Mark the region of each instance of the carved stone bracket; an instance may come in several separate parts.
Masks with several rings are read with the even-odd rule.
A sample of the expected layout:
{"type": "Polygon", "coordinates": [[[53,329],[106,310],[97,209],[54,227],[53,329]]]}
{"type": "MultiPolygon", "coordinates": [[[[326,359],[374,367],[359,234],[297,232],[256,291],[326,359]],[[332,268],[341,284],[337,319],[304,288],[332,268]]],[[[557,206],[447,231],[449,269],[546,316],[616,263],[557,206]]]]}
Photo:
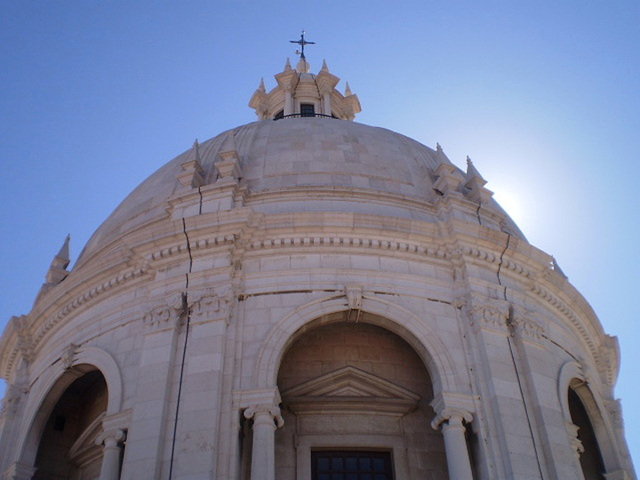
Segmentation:
{"type": "Polygon", "coordinates": [[[29,392],[28,382],[25,381],[17,383],[11,384],[7,387],[4,398],[1,400],[0,415],[0,422],[4,419],[9,419],[14,418],[17,413],[21,401],[29,392]]]}
{"type": "Polygon", "coordinates": [[[584,454],[585,449],[581,441],[579,440],[578,435],[579,427],[574,424],[570,422],[565,421],[565,426],[567,430],[569,437],[571,446],[577,459],[583,452],[584,454]]]}
{"type": "Polygon", "coordinates": [[[609,414],[613,425],[615,429],[621,430],[624,428],[624,424],[623,420],[621,403],[619,399],[615,399],[613,400],[605,400],[605,405],[607,410],[609,414]]]}
{"type": "Polygon", "coordinates": [[[77,350],[79,346],[73,343],[70,343],[61,356],[61,360],[65,370],[69,370],[72,369],[74,362],[77,350]]]}
{"type": "Polygon", "coordinates": [[[482,330],[488,330],[507,335],[508,331],[507,320],[509,316],[509,302],[482,297],[472,294],[470,299],[465,306],[471,326],[476,333],[482,330]]]}
{"type": "Polygon", "coordinates": [[[166,303],[152,308],[144,315],[143,320],[146,333],[153,333],[178,327],[184,308],[183,302],[181,294],[175,294],[167,299],[166,303]]]}
{"type": "Polygon", "coordinates": [[[18,340],[17,344],[21,355],[29,364],[33,361],[35,345],[34,340],[29,328],[29,318],[25,315],[11,317],[11,321],[15,325],[17,332],[18,340]]]}
{"type": "Polygon", "coordinates": [[[542,344],[547,336],[546,331],[544,318],[534,312],[531,312],[517,305],[513,305],[513,314],[511,318],[511,324],[514,335],[524,341],[537,344],[542,344]]]}
{"type": "Polygon", "coordinates": [[[233,289],[228,285],[224,285],[219,287],[209,289],[199,292],[190,294],[191,299],[190,304],[191,322],[202,322],[210,320],[215,320],[224,319],[228,325],[234,298],[233,289]]]}

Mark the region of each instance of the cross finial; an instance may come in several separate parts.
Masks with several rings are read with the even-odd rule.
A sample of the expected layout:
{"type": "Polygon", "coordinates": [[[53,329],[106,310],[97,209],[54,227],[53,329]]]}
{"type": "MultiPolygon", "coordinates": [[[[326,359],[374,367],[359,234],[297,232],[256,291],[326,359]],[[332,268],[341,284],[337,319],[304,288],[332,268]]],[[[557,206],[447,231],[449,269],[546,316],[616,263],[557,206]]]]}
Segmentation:
{"type": "Polygon", "coordinates": [[[315,44],[315,42],[307,41],[304,37],[306,32],[303,29],[300,38],[300,40],[292,41],[290,41],[290,43],[294,43],[300,45],[302,50],[296,51],[296,54],[299,54],[301,59],[305,59],[304,49],[305,45],[311,44],[315,44]]]}

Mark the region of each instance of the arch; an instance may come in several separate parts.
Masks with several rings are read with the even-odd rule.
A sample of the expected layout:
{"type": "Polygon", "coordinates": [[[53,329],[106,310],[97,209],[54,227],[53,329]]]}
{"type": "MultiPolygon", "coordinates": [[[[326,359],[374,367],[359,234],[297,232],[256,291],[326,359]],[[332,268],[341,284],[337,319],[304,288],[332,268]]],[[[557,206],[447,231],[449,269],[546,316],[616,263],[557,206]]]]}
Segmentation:
{"type": "MultiPolygon", "coordinates": [[[[448,351],[431,326],[412,312],[394,303],[363,295],[362,311],[379,316],[382,320],[369,323],[385,328],[401,337],[410,344],[422,359],[432,380],[435,395],[447,391],[455,392],[462,383],[459,379],[448,351]],[[402,323],[397,321],[402,318],[402,323]]],[[[278,370],[285,351],[298,336],[307,330],[331,322],[326,316],[347,310],[346,297],[340,296],[313,301],[299,307],[272,327],[260,349],[254,373],[254,388],[272,388],[276,386],[278,370]]]]}
{"type": "Polygon", "coordinates": [[[618,452],[616,440],[609,416],[600,399],[593,392],[590,386],[590,377],[583,370],[580,364],[574,361],[568,361],[561,367],[558,378],[558,392],[564,420],[570,424],[573,423],[569,407],[569,389],[574,390],[586,412],[595,434],[606,472],[613,472],[622,468],[618,452]]]}
{"type": "Polygon", "coordinates": [[[40,437],[46,423],[57,401],[70,385],[82,374],[97,370],[103,375],[107,386],[108,398],[106,416],[120,412],[122,401],[122,380],[119,368],[114,358],[104,350],[94,347],[81,347],[74,351],[72,362],[65,364],[61,357],[42,372],[31,388],[29,393],[19,434],[16,443],[16,460],[32,466],[36,457],[40,437]]]}

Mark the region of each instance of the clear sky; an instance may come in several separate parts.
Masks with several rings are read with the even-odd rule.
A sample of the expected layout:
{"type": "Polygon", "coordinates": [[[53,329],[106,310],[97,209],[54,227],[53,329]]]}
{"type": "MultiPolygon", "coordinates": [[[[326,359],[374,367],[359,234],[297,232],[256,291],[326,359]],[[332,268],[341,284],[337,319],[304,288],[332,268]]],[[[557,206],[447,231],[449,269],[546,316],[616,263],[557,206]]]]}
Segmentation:
{"type": "Polygon", "coordinates": [[[640,357],[637,300],[640,295],[640,221],[638,184],[640,175],[640,1],[540,1],[263,1],[0,1],[0,192],[3,206],[0,210],[1,249],[0,330],[12,315],[28,314],[51,261],[67,234],[71,234],[72,259],[76,258],[91,234],[129,192],[156,169],[192,145],[257,118],[247,104],[263,75],[268,89],[276,85],[272,75],[282,70],[287,57],[295,58],[293,41],[303,27],[315,45],[307,47],[307,57],[315,73],[325,58],[332,73],[348,81],[364,107],[358,122],[389,128],[433,147],[439,142],[451,160],[463,169],[468,154],[498,199],[534,245],[555,256],[562,269],[595,310],[608,333],[619,337],[623,361],[615,396],[622,398],[629,444],[636,464],[640,464],[640,357]]]}

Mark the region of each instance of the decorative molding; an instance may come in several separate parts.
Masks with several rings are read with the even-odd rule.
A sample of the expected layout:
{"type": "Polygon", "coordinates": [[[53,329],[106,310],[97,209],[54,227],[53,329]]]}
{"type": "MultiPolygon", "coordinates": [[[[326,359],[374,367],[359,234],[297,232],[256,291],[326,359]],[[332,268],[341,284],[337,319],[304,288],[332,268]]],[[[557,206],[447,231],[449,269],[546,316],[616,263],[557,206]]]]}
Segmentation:
{"type": "Polygon", "coordinates": [[[445,248],[429,247],[422,246],[416,243],[400,242],[389,240],[376,239],[361,237],[357,237],[317,235],[318,236],[309,235],[311,236],[295,236],[275,238],[259,239],[254,240],[248,243],[247,248],[254,250],[261,250],[274,248],[321,246],[334,248],[339,247],[349,247],[370,248],[405,252],[428,256],[441,259],[445,259],[447,255],[445,248]]]}
{"type": "Polygon", "coordinates": [[[593,338],[586,329],[584,324],[562,300],[535,282],[531,282],[530,287],[530,291],[545,301],[563,315],[577,331],[579,335],[584,341],[587,347],[593,356],[597,358],[598,354],[596,346],[594,343],[593,338]]]}
{"type": "Polygon", "coordinates": [[[284,420],[281,414],[280,408],[276,405],[264,404],[258,405],[253,405],[245,409],[243,415],[247,420],[254,419],[259,416],[264,415],[268,415],[272,417],[275,423],[278,428],[284,426],[284,420]]]}
{"type": "Polygon", "coordinates": [[[297,414],[319,414],[328,412],[351,415],[358,413],[369,413],[374,404],[376,414],[398,415],[403,416],[418,407],[420,396],[393,383],[371,374],[353,367],[347,366],[298,385],[282,393],[286,405],[297,414]]]}
{"type": "Polygon", "coordinates": [[[471,294],[469,300],[465,306],[471,326],[476,333],[482,330],[488,330],[503,334],[509,334],[508,329],[507,322],[509,315],[509,302],[501,300],[497,300],[479,296],[475,294],[471,294]]]}
{"type": "Polygon", "coordinates": [[[31,363],[35,354],[35,342],[29,327],[29,318],[25,314],[20,316],[15,316],[11,318],[12,323],[15,325],[17,333],[18,340],[17,344],[18,350],[24,360],[31,363]]]}
{"type": "Polygon", "coordinates": [[[617,374],[619,367],[619,357],[617,345],[617,338],[607,335],[604,343],[600,345],[595,356],[595,361],[597,370],[604,382],[610,386],[615,385],[617,374]]]}
{"type": "Polygon", "coordinates": [[[472,257],[486,262],[492,264],[501,265],[501,270],[509,270],[527,279],[533,278],[535,275],[532,271],[519,263],[502,257],[498,254],[484,250],[474,246],[463,246],[461,249],[463,255],[472,257]]]}
{"type": "Polygon", "coordinates": [[[174,294],[167,298],[165,303],[155,306],[143,316],[143,321],[146,333],[153,333],[178,327],[179,323],[184,307],[182,294],[174,294]]]}
{"type": "Polygon", "coordinates": [[[235,296],[232,287],[227,284],[223,285],[198,292],[189,294],[191,298],[195,298],[195,300],[189,302],[191,317],[192,322],[203,322],[215,319],[224,319],[228,325],[231,310],[235,296]]]}
{"type": "Polygon", "coordinates": [[[611,420],[612,424],[616,429],[620,430],[624,429],[624,424],[622,412],[622,407],[621,403],[619,399],[615,399],[611,400],[604,400],[605,407],[608,413],[611,420]]]}
{"type": "Polygon", "coordinates": [[[346,285],[345,288],[345,294],[347,298],[347,302],[349,310],[362,310],[363,291],[363,287],[359,285],[346,285]]]}
{"type": "Polygon", "coordinates": [[[234,244],[239,235],[233,234],[204,239],[190,242],[188,245],[184,243],[156,251],[147,256],[150,261],[155,261],[171,257],[177,254],[184,253],[193,252],[197,250],[202,250],[210,248],[234,244]]]}
{"type": "Polygon", "coordinates": [[[571,447],[576,457],[576,458],[580,458],[581,454],[584,453],[585,449],[581,441],[579,440],[578,435],[579,427],[569,421],[565,421],[565,426],[567,430],[571,447]]]}
{"type": "Polygon", "coordinates": [[[8,385],[4,397],[0,400],[1,404],[0,409],[0,422],[5,419],[10,419],[14,418],[18,411],[19,406],[24,397],[29,393],[29,386],[27,381],[8,385]]]}
{"type": "Polygon", "coordinates": [[[140,277],[147,273],[149,266],[144,264],[119,274],[80,295],[77,296],[58,311],[58,313],[49,317],[41,327],[36,332],[33,337],[34,347],[38,344],[45,334],[57,325],[69,314],[81,306],[95,299],[105,293],[132,280],[140,277]]]}
{"type": "Polygon", "coordinates": [[[73,367],[76,355],[79,345],[72,343],[71,342],[63,353],[60,358],[65,370],[69,371],[73,367]]]}
{"type": "Polygon", "coordinates": [[[546,328],[544,324],[544,320],[541,316],[534,312],[529,311],[518,305],[513,305],[513,313],[510,320],[514,335],[524,341],[531,342],[537,344],[542,344],[546,338],[546,328]]]}
{"type": "Polygon", "coordinates": [[[453,419],[461,423],[463,421],[470,424],[473,420],[473,415],[469,412],[465,410],[458,409],[452,408],[445,408],[442,412],[438,413],[431,423],[431,427],[435,430],[438,430],[443,423],[448,422],[453,419]]]}

